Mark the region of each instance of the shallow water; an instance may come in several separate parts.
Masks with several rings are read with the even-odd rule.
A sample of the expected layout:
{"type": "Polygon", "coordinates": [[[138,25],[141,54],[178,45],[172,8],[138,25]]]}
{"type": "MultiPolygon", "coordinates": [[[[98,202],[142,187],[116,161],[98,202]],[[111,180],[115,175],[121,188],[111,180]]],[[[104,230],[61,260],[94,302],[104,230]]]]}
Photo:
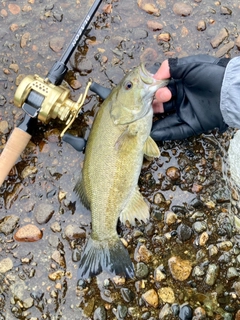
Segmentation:
{"type": "MultiPolygon", "coordinates": [[[[136,319],[159,318],[159,313],[168,303],[160,301],[157,309],[143,301],[142,295],[149,290],[171,287],[175,294],[175,302],[181,305],[187,302],[193,310],[200,306],[206,311],[209,318],[233,319],[239,308],[239,290],[232,288],[239,279],[239,230],[232,225],[233,215],[240,216],[236,199],[230,211],[230,194],[222,195],[221,191],[225,189],[230,179],[227,156],[227,152],[232,134],[230,130],[223,135],[215,133],[180,142],[160,143],[161,157],[152,163],[145,163],[139,181],[141,191],[151,205],[151,219],[149,225],[139,225],[135,228],[119,226],[119,233],[128,243],[128,248],[135,266],[140,266],[134,254],[139,244],[144,243],[153,255],[151,261],[145,264],[150,272],[141,278],[118,285],[106,280],[106,276],[99,277],[86,284],[85,289],[76,287],[78,260],[72,257],[80,252],[85,242],[84,238],[66,238],[66,226],[78,225],[89,235],[91,228],[91,214],[78,202],[72,191],[79,174],[85,154],[75,151],[71,146],[59,140],[59,135],[65,124],[53,120],[47,125],[39,124],[30,143],[0,190],[1,223],[5,216],[17,215],[19,219],[18,226],[8,235],[1,233],[0,262],[9,257],[14,266],[0,277],[0,319],[93,319],[94,310],[103,305],[107,313],[107,319],[120,318],[116,313],[120,306],[127,306],[126,319],[136,319]],[[168,266],[169,258],[177,255],[202,269],[203,275],[191,274],[188,279],[182,282],[173,278],[168,266]],[[43,231],[43,237],[40,241],[32,243],[17,242],[12,238],[17,229],[29,223],[36,225],[43,231]],[[52,206],[54,213],[49,222],[40,225],[35,218],[37,208],[46,203],[52,206]],[[217,280],[212,286],[205,283],[209,265],[216,264],[219,268],[217,280]],[[205,245],[199,247],[199,241],[202,231],[198,232],[194,228],[195,222],[205,223],[209,239],[205,245]],[[177,228],[182,224],[194,230],[190,239],[182,241],[177,228]],[[180,171],[180,180],[170,181],[165,172],[172,166],[180,171]],[[162,283],[154,280],[154,271],[161,264],[167,277],[162,283]],[[177,220],[168,226],[165,219],[166,212],[176,210],[177,220]],[[121,288],[126,288],[134,292],[134,299],[127,303],[122,294],[121,288]],[[65,258],[66,266],[60,264],[52,258],[56,250],[65,258]],[[48,276],[57,271],[63,271],[58,279],[52,280],[48,276]],[[237,275],[227,278],[231,268],[235,268],[237,275]],[[24,179],[22,173],[27,166],[31,171],[24,179]],[[64,199],[59,196],[66,193],[64,199]],[[216,254],[210,254],[216,249],[216,254]]],[[[71,98],[76,101],[80,93],[83,92],[89,77],[109,88],[117,84],[126,72],[141,61],[161,61],[166,58],[202,53],[214,55],[230,41],[235,41],[240,30],[239,21],[240,8],[238,1],[186,1],[193,9],[191,14],[186,17],[176,15],[173,11],[174,1],[157,0],[152,2],[160,9],[160,17],[151,15],[138,7],[137,1],[104,1],[90,26],[87,36],[83,38],[69,65],[69,71],[66,78],[69,85],[75,80],[82,85],[80,89],[71,89],[71,98]],[[212,48],[210,41],[222,28],[228,29],[228,37],[216,48],[212,48]],[[147,21],[160,22],[163,26],[162,31],[152,31],[147,26],[147,21]],[[170,35],[169,41],[158,42],[156,38],[162,32],[170,35]],[[196,26],[199,20],[205,20],[206,30],[198,31],[196,26]],[[106,4],[112,5],[112,10],[109,14],[102,10],[106,4]],[[233,14],[222,14],[221,6],[229,8],[233,14]]],[[[45,77],[55,60],[59,58],[63,49],[71,38],[92,1],[73,1],[31,0],[5,1],[0,2],[1,18],[0,86],[1,90],[0,122],[7,121],[8,129],[1,135],[0,146],[2,150],[12,130],[21,120],[23,112],[13,105],[13,97],[21,75],[36,74],[45,77]]],[[[90,92],[82,113],[72,126],[71,132],[87,138],[94,116],[98,109],[100,99],[90,92]]],[[[224,56],[233,57],[240,53],[235,44],[232,49],[225,51],[224,56]]],[[[232,155],[237,155],[236,148],[231,144],[232,155]]],[[[239,173],[234,162],[233,167],[234,176],[239,173]]]]}

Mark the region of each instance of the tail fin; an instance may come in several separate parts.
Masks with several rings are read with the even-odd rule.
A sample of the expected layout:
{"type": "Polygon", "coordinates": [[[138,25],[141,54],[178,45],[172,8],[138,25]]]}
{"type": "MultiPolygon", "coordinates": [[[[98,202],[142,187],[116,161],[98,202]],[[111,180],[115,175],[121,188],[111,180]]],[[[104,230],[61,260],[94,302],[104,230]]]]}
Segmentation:
{"type": "Polygon", "coordinates": [[[94,240],[90,237],[87,243],[82,254],[80,263],[78,271],[78,279],[86,279],[95,276],[99,274],[103,271],[106,271],[114,276],[117,275],[123,276],[129,278],[134,278],[134,268],[128,252],[119,239],[107,241],[108,240],[100,241],[94,240]]]}

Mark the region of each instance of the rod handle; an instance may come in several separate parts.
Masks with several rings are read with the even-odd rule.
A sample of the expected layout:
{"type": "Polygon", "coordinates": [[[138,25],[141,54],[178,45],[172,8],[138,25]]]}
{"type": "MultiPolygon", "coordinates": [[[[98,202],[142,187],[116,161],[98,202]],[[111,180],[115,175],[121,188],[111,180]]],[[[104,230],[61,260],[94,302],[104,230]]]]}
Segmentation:
{"type": "Polygon", "coordinates": [[[0,188],[2,184],[19,157],[26,147],[31,138],[31,135],[17,127],[16,127],[11,134],[0,156],[0,188]]]}

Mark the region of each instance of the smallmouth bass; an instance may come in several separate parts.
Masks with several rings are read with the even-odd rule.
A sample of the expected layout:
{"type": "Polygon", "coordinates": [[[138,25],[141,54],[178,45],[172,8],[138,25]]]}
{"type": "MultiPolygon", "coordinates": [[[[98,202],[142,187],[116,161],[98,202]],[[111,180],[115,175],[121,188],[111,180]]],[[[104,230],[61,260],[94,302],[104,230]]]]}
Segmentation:
{"type": "Polygon", "coordinates": [[[149,219],[149,208],[139,191],[138,182],[144,155],[151,158],[160,156],[159,148],[150,136],[153,115],[152,106],[152,100],[157,89],[167,85],[168,80],[156,80],[146,69],[143,63],[125,76],[122,80],[111,92],[101,106],[94,120],[87,143],[83,168],[81,176],[74,189],[79,196],[84,206],[91,210],[92,220],[92,232],[82,253],[78,273],[78,279],[85,279],[100,274],[103,270],[113,275],[118,275],[130,278],[134,278],[134,268],[128,252],[120,240],[116,230],[118,218],[124,223],[128,220],[133,226],[136,219],[145,222],[149,219]]]}

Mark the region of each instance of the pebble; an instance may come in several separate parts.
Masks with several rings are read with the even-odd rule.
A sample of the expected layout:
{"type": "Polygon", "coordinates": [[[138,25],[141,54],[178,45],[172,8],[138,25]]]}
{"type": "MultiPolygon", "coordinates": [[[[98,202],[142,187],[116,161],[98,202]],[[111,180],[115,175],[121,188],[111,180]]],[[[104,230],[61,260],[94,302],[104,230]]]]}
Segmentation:
{"type": "MultiPolygon", "coordinates": [[[[169,33],[162,33],[157,36],[157,40],[161,42],[161,41],[165,42],[169,42],[171,38],[169,33]]],[[[173,178],[172,180],[174,180],[173,178]]]]}
{"type": "Polygon", "coordinates": [[[24,179],[37,173],[38,170],[37,167],[33,166],[27,166],[22,170],[21,175],[22,179],[24,179]]]}
{"type": "Polygon", "coordinates": [[[219,58],[222,57],[230,51],[234,46],[234,41],[230,41],[230,42],[226,44],[218,50],[217,51],[215,55],[219,58]]]}
{"type": "Polygon", "coordinates": [[[56,221],[50,225],[52,226],[50,227],[53,232],[61,232],[62,229],[60,223],[56,221]]]}
{"type": "Polygon", "coordinates": [[[166,279],[167,277],[165,271],[164,273],[164,269],[163,265],[161,265],[155,269],[154,274],[154,280],[158,282],[162,282],[161,281],[166,279]]]}
{"type": "Polygon", "coordinates": [[[128,288],[121,288],[121,294],[125,302],[126,301],[128,303],[134,300],[135,298],[135,293],[128,288]]]}
{"type": "Polygon", "coordinates": [[[194,317],[191,319],[196,320],[202,320],[206,319],[207,315],[206,310],[201,307],[197,307],[194,311],[194,317]]]}
{"type": "Polygon", "coordinates": [[[226,28],[222,28],[219,32],[210,42],[213,48],[217,48],[228,36],[228,32],[226,28]]]}
{"type": "Polygon", "coordinates": [[[173,289],[169,287],[162,287],[162,288],[158,290],[158,294],[160,299],[165,303],[168,303],[173,304],[175,301],[175,297],[173,289]]]}
{"type": "Polygon", "coordinates": [[[198,31],[202,31],[206,30],[206,22],[204,20],[200,20],[199,22],[198,20],[197,29],[198,31]]]}
{"type": "Polygon", "coordinates": [[[1,219],[0,228],[0,232],[6,234],[4,235],[8,235],[12,233],[16,227],[18,223],[19,219],[19,217],[15,215],[9,215],[11,216],[6,216],[1,219]]]}
{"type": "Polygon", "coordinates": [[[229,267],[227,271],[227,279],[231,280],[235,278],[239,277],[239,274],[236,268],[234,267],[229,267]]]}
{"type": "Polygon", "coordinates": [[[5,134],[7,134],[9,131],[8,122],[5,120],[1,121],[0,122],[0,133],[5,134]]]}
{"type": "Polygon", "coordinates": [[[13,263],[11,259],[9,258],[4,258],[6,259],[2,259],[0,262],[0,273],[4,273],[3,274],[9,271],[13,268],[13,263]]]}
{"type": "Polygon", "coordinates": [[[106,320],[107,318],[107,313],[105,308],[103,307],[105,306],[99,306],[94,312],[93,319],[96,320],[106,320]]]}
{"type": "Polygon", "coordinates": [[[65,38],[63,37],[53,37],[55,38],[51,38],[49,42],[49,47],[55,52],[61,52],[62,48],[63,49],[65,42],[65,38]]]}
{"type": "Polygon", "coordinates": [[[151,306],[154,306],[152,307],[157,308],[159,305],[159,298],[157,292],[153,289],[151,289],[149,290],[143,294],[142,293],[142,298],[145,302],[151,306]]]}
{"type": "Polygon", "coordinates": [[[232,13],[232,12],[229,8],[225,6],[221,6],[220,11],[221,14],[226,15],[231,15],[232,13]]]}
{"type": "Polygon", "coordinates": [[[66,268],[66,264],[65,257],[57,250],[55,250],[52,255],[51,257],[52,259],[53,260],[59,264],[62,268],[66,268]]]}
{"type": "Polygon", "coordinates": [[[191,307],[187,304],[183,304],[185,305],[180,306],[179,319],[182,320],[192,320],[193,315],[193,311],[191,307]]]}
{"type": "Polygon", "coordinates": [[[187,279],[190,275],[192,270],[192,266],[190,261],[188,260],[184,260],[179,257],[175,256],[172,256],[168,261],[169,268],[172,275],[175,280],[183,281],[187,279]]]}
{"type": "Polygon", "coordinates": [[[52,273],[51,273],[48,275],[49,279],[53,281],[60,280],[64,275],[64,271],[60,270],[57,271],[52,273]]]}
{"type": "Polygon", "coordinates": [[[190,239],[192,235],[192,228],[191,228],[187,225],[182,223],[178,226],[177,230],[177,234],[180,241],[186,241],[190,239]]]}
{"type": "Polygon", "coordinates": [[[201,246],[205,246],[209,238],[209,236],[207,232],[204,232],[200,235],[199,240],[199,245],[201,246]]]}
{"type": "Polygon", "coordinates": [[[206,222],[204,221],[198,221],[194,223],[193,223],[192,227],[195,232],[200,233],[204,232],[207,228],[206,222]]]}
{"type": "Polygon", "coordinates": [[[162,308],[159,313],[159,318],[160,320],[163,319],[170,319],[167,317],[171,316],[172,312],[170,305],[167,302],[162,308]]]}
{"type": "Polygon", "coordinates": [[[162,204],[166,202],[166,200],[162,193],[157,192],[154,196],[153,200],[154,204],[158,205],[162,204]]]}
{"type": "Polygon", "coordinates": [[[191,6],[185,3],[181,2],[178,2],[173,5],[173,12],[177,15],[183,16],[187,16],[191,14],[193,9],[192,8],[191,6]]]}
{"type": "Polygon", "coordinates": [[[164,26],[160,23],[159,22],[150,20],[151,21],[147,21],[147,24],[148,28],[154,30],[152,31],[157,31],[162,29],[163,27],[164,26]]]}
{"type": "Polygon", "coordinates": [[[42,233],[40,229],[36,226],[31,224],[27,224],[19,229],[15,234],[14,237],[15,240],[21,242],[34,242],[40,240],[42,237],[42,233]]]}
{"type": "Polygon", "coordinates": [[[209,264],[206,275],[206,279],[205,280],[206,284],[211,286],[214,285],[218,275],[219,267],[215,264],[209,264]]]}
{"type": "Polygon", "coordinates": [[[240,50],[240,36],[239,34],[235,41],[235,45],[237,46],[238,50],[240,50]]]}
{"type": "Polygon", "coordinates": [[[20,40],[20,47],[22,48],[26,47],[30,39],[30,34],[31,33],[27,32],[23,34],[20,40]]]}
{"type": "Polygon", "coordinates": [[[54,213],[54,208],[51,204],[43,203],[34,208],[34,213],[36,221],[40,224],[44,224],[48,222],[52,217],[54,213]]]}
{"type": "Polygon", "coordinates": [[[138,0],[137,2],[139,7],[146,12],[150,14],[152,14],[156,16],[160,16],[160,11],[156,6],[154,3],[150,3],[151,0],[138,0]]]}
{"type": "Polygon", "coordinates": [[[173,224],[177,221],[178,218],[176,214],[172,211],[166,211],[164,217],[164,222],[169,226],[173,224]]]}
{"type": "Polygon", "coordinates": [[[147,249],[147,247],[143,244],[139,243],[135,250],[134,257],[135,261],[140,262],[149,263],[151,260],[153,255],[151,251],[147,249]]]}
{"type": "Polygon", "coordinates": [[[166,173],[167,177],[171,179],[169,180],[175,181],[179,179],[181,175],[180,172],[181,171],[177,168],[173,166],[172,166],[168,168],[167,167],[166,173]]]}
{"type": "Polygon", "coordinates": [[[71,240],[78,239],[82,239],[86,238],[86,234],[85,230],[76,225],[68,225],[64,230],[64,234],[67,239],[71,240]]]}
{"type": "Polygon", "coordinates": [[[20,13],[21,12],[21,8],[16,4],[10,3],[8,6],[9,11],[14,15],[16,15],[20,13]]]}
{"type": "Polygon", "coordinates": [[[140,279],[146,278],[148,276],[149,272],[148,266],[144,263],[143,262],[139,262],[138,264],[137,262],[135,273],[137,278],[140,279]]]}

